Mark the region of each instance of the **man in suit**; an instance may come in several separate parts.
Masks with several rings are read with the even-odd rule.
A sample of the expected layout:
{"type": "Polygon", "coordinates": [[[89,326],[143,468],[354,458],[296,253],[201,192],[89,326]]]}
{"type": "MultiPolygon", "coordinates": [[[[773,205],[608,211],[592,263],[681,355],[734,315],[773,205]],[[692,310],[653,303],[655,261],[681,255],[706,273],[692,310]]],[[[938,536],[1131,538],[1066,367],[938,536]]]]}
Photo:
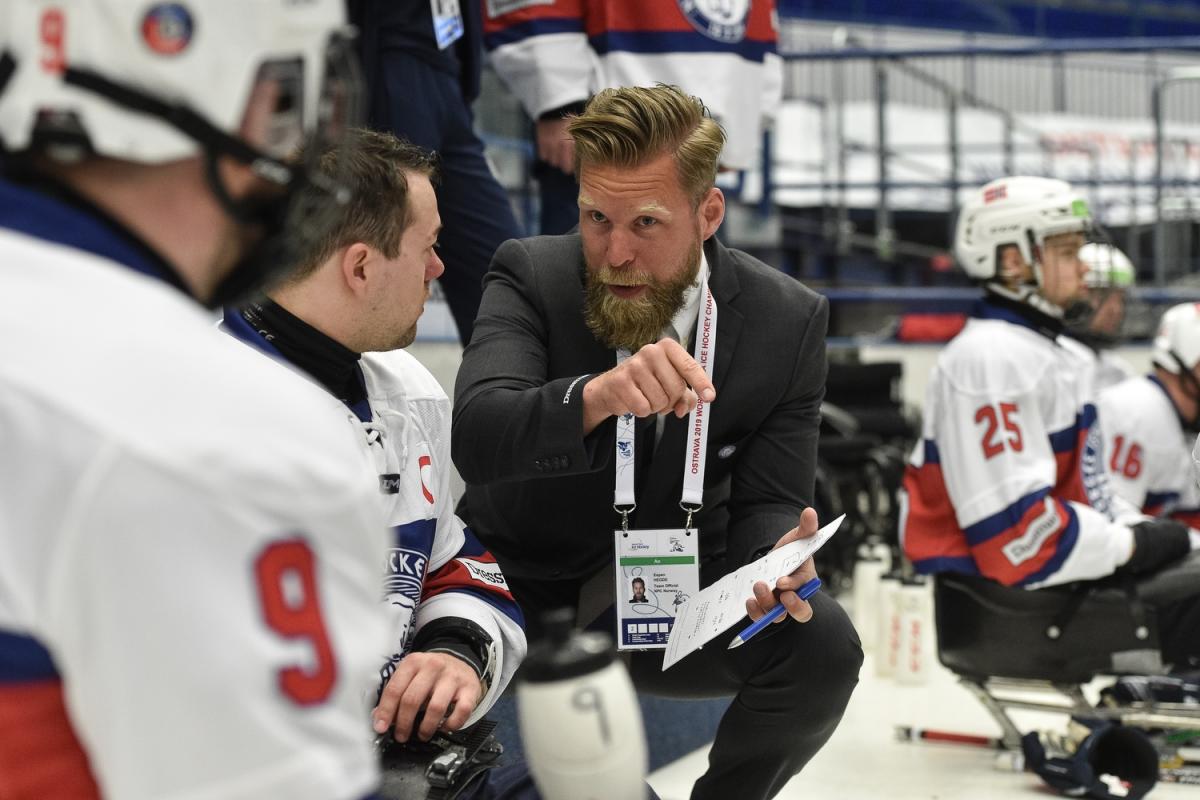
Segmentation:
{"type": "MultiPolygon", "coordinates": [[[[543,610],[574,605],[585,623],[614,604],[613,531],[623,523],[613,504],[618,444],[617,419],[637,416],[633,484],[637,507],[622,506],[630,529],[678,528],[686,524],[681,502],[685,471],[704,474],[702,498],[690,521],[698,531],[702,587],[777,546],[816,532],[816,513],[807,509],[813,492],[819,413],[826,372],[824,341],[828,312],[826,300],[745,253],[725,248],[712,236],[723,218],[724,200],[714,183],[724,138],[699,101],[670,86],[603,90],[571,125],[580,176],[580,232],[568,235],[506,242],[493,259],[472,343],[465,352],[456,387],[452,456],[467,485],[462,506],[480,537],[497,556],[534,632],[543,610]],[[701,348],[712,366],[711,379],[688,351],[699,321],[701,348]],[[693,409],[706,412],[707,446],[697,436],[693,409]]],[[[833,733],[848,701],[863,657],[857,635],[837,603],[821,593],[805,603],[793,591],[814,575],[811,560],[779,582],[777,595],[760,582],[745,605],[755,620],[779,600],[792,618],[736,651],[725,650],[738,625],[663,673],[661,651],[634,652],[628,663],[638,688],[679,698],[737,695],[717,730],[708,772],[696,783],[693,798],[772,797],[833,733]]]]}

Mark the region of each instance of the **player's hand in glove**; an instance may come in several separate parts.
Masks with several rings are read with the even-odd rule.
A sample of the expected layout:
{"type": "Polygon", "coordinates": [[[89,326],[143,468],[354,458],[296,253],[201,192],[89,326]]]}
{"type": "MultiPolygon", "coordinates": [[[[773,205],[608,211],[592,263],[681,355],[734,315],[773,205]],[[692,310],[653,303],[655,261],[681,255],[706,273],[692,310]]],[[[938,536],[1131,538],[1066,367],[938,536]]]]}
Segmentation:
{"type": "Polygon", "coordinates": [[[1132,556],[1118,571],[1136,575],[1141,575],[1154,572],[1178,560],[1188,554],[1191,549],[1189,530],[1184,524],[1173,520],[1163,519],[1142,521],[1132,526],[1135,544],[1132,556]]]}

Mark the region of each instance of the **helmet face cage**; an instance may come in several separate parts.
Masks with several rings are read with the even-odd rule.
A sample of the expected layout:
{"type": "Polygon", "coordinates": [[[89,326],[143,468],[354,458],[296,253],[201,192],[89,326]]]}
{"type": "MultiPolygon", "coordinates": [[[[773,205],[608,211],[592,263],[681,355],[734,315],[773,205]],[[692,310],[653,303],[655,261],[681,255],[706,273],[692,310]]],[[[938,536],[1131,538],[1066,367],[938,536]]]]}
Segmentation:
{"type": "MultiPolygon", "coordinates": [[[[288,150],[283,160],[259,159],[251,165],[265,180],[279,184],[283,189],[244,204],[233,204],[230,214],[263,228],[263,236],[235,271],[223,281],[209,302],[213,305],[234,304],[249,298],[298,267],[298,259],[320,241],[338,221],[340,209],[350,201],[352,188],[343,175],[327,173],[320,168],[322,155],[345,145],[348,131],[362,122],[362,82],[351,37],[342,32],[331,37],[317,104],[317,124],[311,134],[298,136],[289,121],[297,118],[286,92],[279,92],[272,127],[278,129],[267,137],[274,146],[288,150]],[[276,180],[287,171],[286,181],[276,180]]],[[[349,160],[339,157],[332,162],[343,165],[349,160]]],[[[220,187],[213,186],[219,197],[224,193],[220,187]]]]}
{"type": "Polygon", "coordinates": [[[1135,273],[1132,263],[1108,238],[1106,232],[1097,226],[1093,226],[1088,233],[1089,239],[1080,249],[1079,257],[1086,267],[1084,278],[1084,295],[1090,311],[1083,318],[1068,321],[1067,332],[1096,349],[1111,349],[1128,337],[1127,322],[1130,304],[1127,295],[1134,283],[1135,273]]]}

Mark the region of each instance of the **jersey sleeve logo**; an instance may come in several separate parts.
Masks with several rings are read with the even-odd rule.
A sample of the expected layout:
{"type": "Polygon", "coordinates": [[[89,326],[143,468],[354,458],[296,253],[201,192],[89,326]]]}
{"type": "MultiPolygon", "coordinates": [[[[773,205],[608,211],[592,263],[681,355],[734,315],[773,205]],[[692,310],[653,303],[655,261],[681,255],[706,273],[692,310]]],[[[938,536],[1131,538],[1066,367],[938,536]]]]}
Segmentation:
{"type": "Polygon", "coordinates": [[[508,590],[508,586],[497,562],[485,562],[461,557],[457,560],[466,567],[471,577],[478,582],[508,590]]]}

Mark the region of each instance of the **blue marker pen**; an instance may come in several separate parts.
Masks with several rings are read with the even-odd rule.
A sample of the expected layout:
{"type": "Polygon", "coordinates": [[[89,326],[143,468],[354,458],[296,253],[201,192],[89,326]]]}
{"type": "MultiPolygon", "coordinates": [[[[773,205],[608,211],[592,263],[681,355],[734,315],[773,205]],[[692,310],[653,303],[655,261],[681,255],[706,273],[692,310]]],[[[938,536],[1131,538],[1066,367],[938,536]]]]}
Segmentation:
{"type": "MultiPolygon", "coordinates": [[[[787,613],[787,609],[781,603],[776,605],[762,617],[748,626],[732,639],[727,649],[739,647],[772,623],[787,613]]],[[[822,584],[820,578],[813,578],[802,586],[797,592],[798,596],[803,600],[807,600],[819,590],[822,584]]]]}

